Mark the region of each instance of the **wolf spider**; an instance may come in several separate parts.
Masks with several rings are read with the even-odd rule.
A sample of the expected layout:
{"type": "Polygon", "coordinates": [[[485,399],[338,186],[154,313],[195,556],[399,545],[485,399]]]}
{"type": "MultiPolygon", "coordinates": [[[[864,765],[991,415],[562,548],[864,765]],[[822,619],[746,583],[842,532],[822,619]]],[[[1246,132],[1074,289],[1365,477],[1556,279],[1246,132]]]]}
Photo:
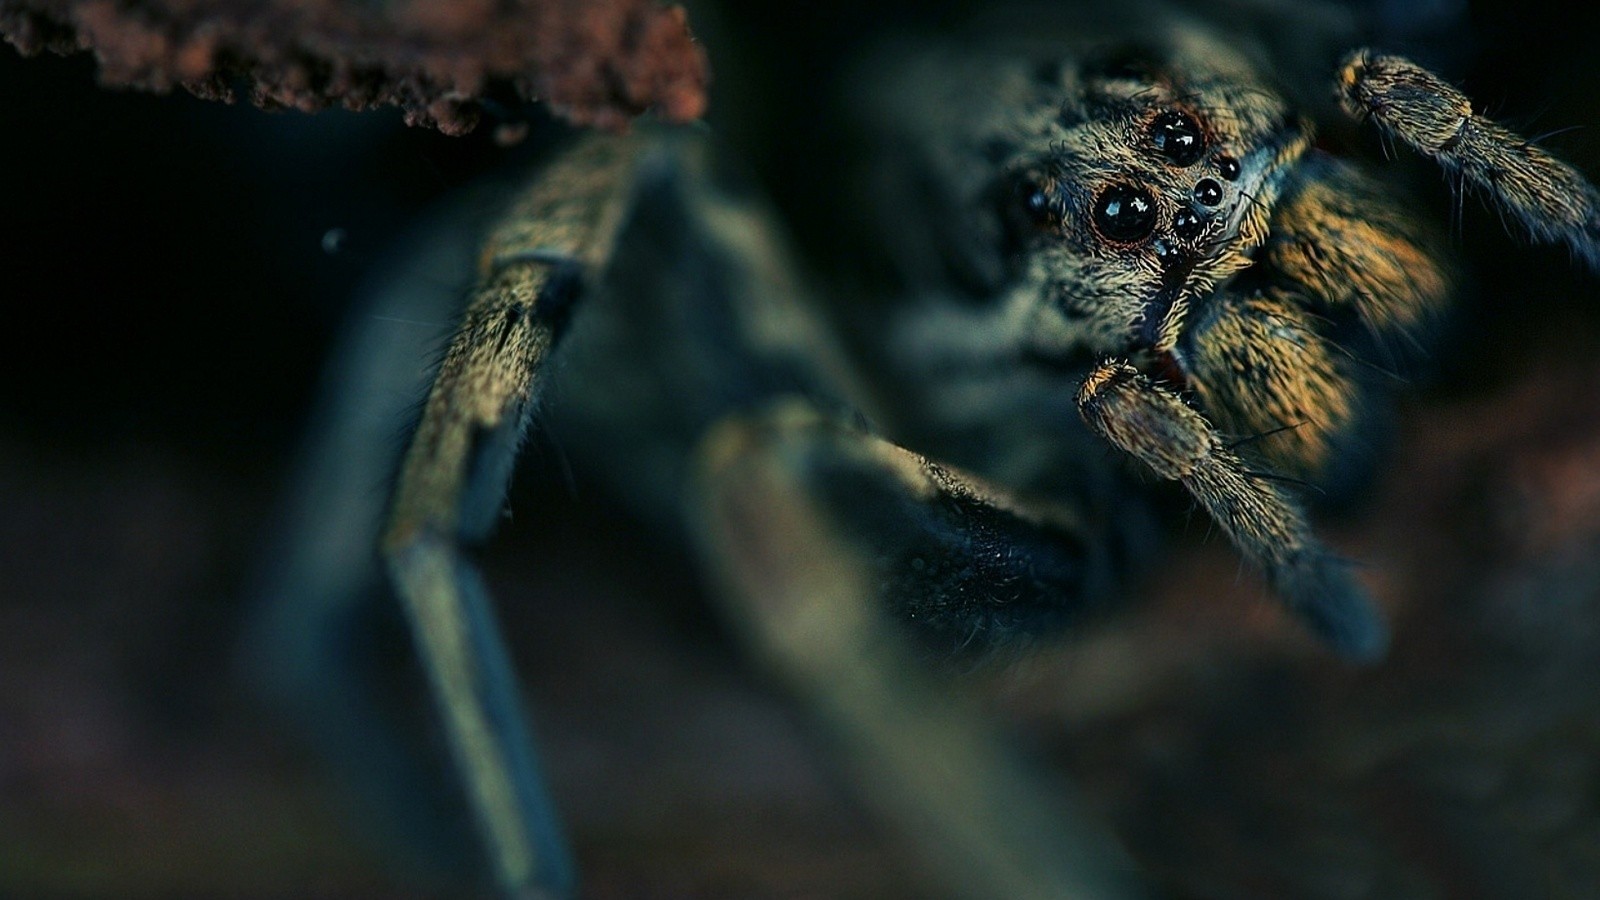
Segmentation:
{"type": "MultiPolygon", "coordinates": [[[[766,205],[725,187],[702,131],[577,137],[518,194],[481,247],[478,283],[434,379],[392,496],[380,554],[409,621],[496,884],[510,896],[569,894],[573,882],[482,583],[463,549],[486,538],[499,520],[516,454],[552,382],[560,398],[537,416],[610,464],[628,493],[688,526],[734,622],[832,728],[876,799],[960,890],[987,897],[1138,893],[1139,877],[1111,837],[1071,805],[1042,800],[1033,778],[977,719],[931,690],[917,657],[960,655],[1077,624],[1111,605],[1142,553],[1151,484],[1176,483],[1311,633],[1349,660],[1377,661],[1388,644],[1386,621],[1348,564],[1316,537],[1301,488],[1344,480],[1369,416],[1392,388],[1381,372],[1450,305],[1454,278],[1446,243],[1377,169],[1318,149],[1312,126],[1273,85],[1253,48],[1186,25],[1147,28],[1136,52],[1105,52],[1099,44],[886,51],[866,78],[883,89],[855,103],[871,145],[859,170],[838,173],[858,205],[839,212],[844,230],[881,229],[885,263],[855,284],[809,284],[766,205]]],[[[1433,161],[1535,241],[1564,243],[1591,268],[1600,268],[1600,196],[1572,167],[1484,117],[1450,84],[1403,58],[1362,51],[1346,57],[1333,80],[1344,111],[1433,161]]]]}

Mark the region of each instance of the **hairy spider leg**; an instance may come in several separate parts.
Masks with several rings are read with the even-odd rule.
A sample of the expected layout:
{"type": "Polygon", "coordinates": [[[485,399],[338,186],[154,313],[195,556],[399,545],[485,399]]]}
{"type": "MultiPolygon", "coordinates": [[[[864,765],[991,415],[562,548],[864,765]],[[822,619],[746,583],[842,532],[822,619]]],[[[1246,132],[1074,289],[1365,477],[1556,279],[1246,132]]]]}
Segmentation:
{"type": "Polygon", "coordinates": [[[1362,50],[1349,55],[1341,67],[1338,82],[1340,104],[1351,116],[1372,121],[1385,135],[1399,139],[1475,190],[1535,242],[1564,243],[1594,271],[1600,272],[1600,193],[1581,173],[1530,140],[1473,111],[1470,98],[1440,77],[1405,58],[1362,50]]]}
{"type": "Polygon", "coordinates": [[[324,385],[291,490],[279,515],[278,537],[262,558],[252,618],[244,632],[239,662],[251,685],[311,741],[340,785],[359,797],[366,832],[394,852],[408,882],[451,884],[483,870],[481,854],[444,749],[432,740],[427,710],[416,709],[415,694],[426,689],[421,669],[395,646],[408,642],[407,627],[376,552],[404,444],[396,440],[399,424],[414,419],[430,373],[418,363],[434,358],[460,311],[460,293],[443,287],[441,273],[470,272],[497,194],[486,194],[478,200],[452,204],[393,251],[393,262],[362,295],[323,377],[324,385]]]}
{"type": "Polygon", "coordinates": [[[1263,571],[1273,589],[1312,631],[1350,659],[1372,661],[1387,650],[1388,632],[1381,613],[1343,561],[1329,551],[1314,535],[1301,504],[1268,474],[1252,470],[1205,418],[1172,389],[1151,380],[1126,362],[1108,359],[1086,376],[1077,396],[1079,411],[1092,430],[1165,480],[1178,482],[1227,534],[1246,559],[1263,571]]]}
{"type": "Polygon", "coordinates": [[[482,274],[459,328],[443,358],[400,473],[381,548],[392,583],[407,614],[445,732],[497,882],[508,896],[569,895],[575,886],[572,865],[534,759],[518,691],[489,601],[474,566],[460,552],[462,546],[485,538],[498,520],[518,448],[540,395],[547,356],[563,332],[577,292],[608,257],[636,158],[633,141],[591,137],[557,159],[516,202],[488,239],[480,264],[482,274]]]}

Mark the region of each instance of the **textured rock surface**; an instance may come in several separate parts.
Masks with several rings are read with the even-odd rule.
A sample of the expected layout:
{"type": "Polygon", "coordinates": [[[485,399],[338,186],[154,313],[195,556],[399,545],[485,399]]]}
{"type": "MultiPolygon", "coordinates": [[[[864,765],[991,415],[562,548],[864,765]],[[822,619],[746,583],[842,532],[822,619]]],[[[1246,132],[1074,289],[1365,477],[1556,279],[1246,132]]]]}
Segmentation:
{"type": "Polygon", "coordinates": [[[471,0],[414,0],[392,4],[343,3],[331,1],[250,3],[221,0],[150,0],[129,4],[98,0],[3,0],[0,4],[0,34],[26,53],[92,51],[105,84],[165,91],[181,86],[200,96],[229,101],[241,96],[261,106],[314,110],[332,106],[359,109],[385,105],[403,107],[408,121],[459,134],[473,128],[485,98],[539,100],[575,123],[616,127],[648,108],[675,122],[697,118],[705,108],[706,59],[691,37],[683,10],[644,0],[545,0],[508,4],[471,0]]]}

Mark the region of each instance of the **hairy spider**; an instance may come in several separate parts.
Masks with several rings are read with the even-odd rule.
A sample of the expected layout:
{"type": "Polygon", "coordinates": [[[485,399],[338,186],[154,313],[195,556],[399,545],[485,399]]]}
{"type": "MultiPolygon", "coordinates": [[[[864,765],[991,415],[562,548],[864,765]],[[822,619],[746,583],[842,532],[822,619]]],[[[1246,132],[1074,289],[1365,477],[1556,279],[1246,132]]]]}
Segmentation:
{"type": "MultiPolygon", "coordinates": [[[[1112,607],[1146,552],[1153,497],[1175,482],[1304,624],[1338,654],[1377,661],[1388,643],[1385,620],[1349,566],[1314,534],[1302,489],[1352,480],[1397,368],[1450,305],[1456,281],[1447,242],[1379,168],[1320,150],[1311,117],[1327,112],[1279,87],[1282,54],[1178,18],[1108,21],[1135,41],[1106,41],[1080,21],[1071,38],[887,47],[861,68],[849,115],[856,139],[838,225],[851,241],[878,235],[856,278],[814,278],[801,268],[767,205],[729,187],[702,131],[577,137],[519,192],[480,248],[478,284],[439,367],[399,473],[381,542],[385,570],[406,611],[497,883],[509,894],[571,891],[571,879],[480,581],[463,552],[498,522],[517,449],[535,418],[607,468],[642,506],[687,526],[746,634],[836,730],[884,803],[959,888],[981,896],[1125,895],[1140,888],[1114,841],[1087,820],[1039,800],[1030,780],[981,726],[929,693],[912,662],[1075,626],[1112,607]]],[[[1589,266],[1600,268],[1600,195],[1567,164],[1481,116],[1449,83],[1402,58],[1362,50],[1327,68],[1343,111],[1436,162],[1537,241],[1563,242],[1589,266]]]]}

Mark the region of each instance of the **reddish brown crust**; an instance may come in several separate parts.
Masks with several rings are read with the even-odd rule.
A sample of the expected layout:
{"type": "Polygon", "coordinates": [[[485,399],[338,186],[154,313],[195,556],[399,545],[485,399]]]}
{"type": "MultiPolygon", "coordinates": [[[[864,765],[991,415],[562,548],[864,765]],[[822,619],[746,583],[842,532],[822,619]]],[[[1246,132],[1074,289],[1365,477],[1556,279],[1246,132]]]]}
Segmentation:
{"type": "Polygon", "coordinates": [[[542,101],[573,123],[618,129],[647,108],[674,122],[697,118],[705,110],[706,57],[691,36],[684,11],[648,0],[529,0],[512,5],[479,0],[411,0],[386,6],[307,0],[249,3],[237,0],[0,0],[0,34],[24,53],[93,51],[106,84],[164,91],[181,86],[202,97],[232,102],[241,92],[260,107],[314,110],[335,106],[356,110],[389,105],[403,108],[408,122],[459,135],[477,123],[480,101],[490,84],[507,84],[520,98],[542,101]]]}

